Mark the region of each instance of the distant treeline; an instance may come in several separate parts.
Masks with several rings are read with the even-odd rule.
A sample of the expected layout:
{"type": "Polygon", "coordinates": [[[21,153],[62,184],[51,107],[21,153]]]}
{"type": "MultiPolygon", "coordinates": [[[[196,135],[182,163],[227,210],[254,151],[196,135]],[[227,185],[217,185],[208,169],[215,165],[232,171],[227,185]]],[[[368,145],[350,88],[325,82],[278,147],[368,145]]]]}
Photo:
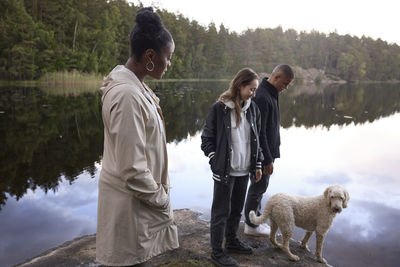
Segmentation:
{"type": "MultiPolygon", "coordinates": [[[[257,72],[269,72],[276,64],[285,63],[306,68],[315,68],[349,81],[370,80],[377,81],[400,80],[400,46],[367,37],[360,38],[348,35],[342,36],[335,33],[325,34],[314,31],[310,33],[289,30],[283,31],[281,27],[273,29],[250,29],[240,34],[229,31],[223,24],[217,28],[214,24],[204,27],[195,21],[163,10],[158,10],[164,23],[174,37],[176,48],[171,67],[167,73],[166,78],[210,78],[229,77],[245,66],[253,67],[257,72]]],[[[1,0],[0,8],[0,79],[21,80],[36,79],[49,72],[67,71],[76,70],[82,72],[106,74],[114,66],[125,62],[129,55],[129,43],[128,36],[137,11],[140,7],[121,0],[1,0]]]]}

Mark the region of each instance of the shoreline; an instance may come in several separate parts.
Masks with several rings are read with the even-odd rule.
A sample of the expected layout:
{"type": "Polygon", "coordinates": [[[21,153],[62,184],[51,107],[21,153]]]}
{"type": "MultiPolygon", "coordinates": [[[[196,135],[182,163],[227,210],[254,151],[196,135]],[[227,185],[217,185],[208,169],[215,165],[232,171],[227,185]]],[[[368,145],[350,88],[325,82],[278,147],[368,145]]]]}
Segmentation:
{"type": "MultiPolygon", "coordinates": [[[[163,266],[167,267],[180,266],[214,266],[209,259],[211,251],[209,229],[209,223],[200,219],[201,213],[187,209],[174,210],[174,215],[178,228],[180,248],[176,249],[157,256],[147,262],[145,266],[163,266]]],[[[231,254],[238,262],[240,266],[254,267],[263,266],[299,266],[306,267],[327,266],[316,261],[314,254],[301,248],[298,241],[292,240],[290,245],[293,253],[300,256],[300,261],[296,262],[291,262],[283,251],[272,247],[267,237],[251,237],[243,235],[243,223],[241,221],[238,232],[238,237],[244,242],[253,247],[253,255],[231,254]]],[[[95,240],[96,236],[93,234],[76,238],[57,247],[48,250],[39,255],[14,266],[23,267],[65,266],[103,266],[95,262],[95,253],[96,245],[95,240]]]]}

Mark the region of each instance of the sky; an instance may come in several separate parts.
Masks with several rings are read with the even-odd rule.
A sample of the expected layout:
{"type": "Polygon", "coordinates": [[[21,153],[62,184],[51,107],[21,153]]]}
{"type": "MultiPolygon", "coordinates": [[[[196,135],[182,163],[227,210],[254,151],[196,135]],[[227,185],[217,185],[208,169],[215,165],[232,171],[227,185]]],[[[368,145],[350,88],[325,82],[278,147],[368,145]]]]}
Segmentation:
{"type": "Polygon", "coordinates": [[[294,29],[299,32],[304,31],[309,32],[313,30],[325,33],[336,32],[342,35],[348,34],[360,37],[364,35],[375,39],[379,38],[390,43],[396,43],[400,46],[400,32],[399,28],[400,22],[398,12],[400,5],[399,0],[337,0],[333,1],[319,0],[286,0],[282,1],[260,0],[175,0],[130,0],[136,4],[141,3],[145,6],[152,6],[181,14],[188,19],[198,21],[201,25],[208,26],[212,21],[218,26],[222,23],[231,31],[241,32],[249,28],[254,29],[258,27],[265,28],[275,28],[280,26],[284,29],[294,29]]]}

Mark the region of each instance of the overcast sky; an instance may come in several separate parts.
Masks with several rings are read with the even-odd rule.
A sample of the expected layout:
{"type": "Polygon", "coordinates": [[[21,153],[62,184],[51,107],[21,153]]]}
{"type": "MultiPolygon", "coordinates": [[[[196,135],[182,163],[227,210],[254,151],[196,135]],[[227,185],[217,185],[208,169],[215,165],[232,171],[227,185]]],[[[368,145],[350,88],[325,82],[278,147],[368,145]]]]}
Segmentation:
{"type": "MultiPolygon", "coordinates": [[[[176,13],[180,13],[191,20],[195,20],[204,26],[208,26],[212,21],[218,26],[222,23],[231,31],[241,32],[249,28],[253,29],[258,27],[269,28],[274,28],[281,25],[284,30],[292,28],[298,31],[310,31],[314,29],[320,32],[328,33],[336,31],[339,35],[348,34],[360,37],[364,35],[375,39],[380,38],[390,43],[396,43],[400,46],[400,21],[399,16],[400,0],[336,0],[332,1],[320,0],[285,0],[281,1],[259,0],[140,0],[146,6],[152,5],[176,13]]],[[[138,5],[139,0],[130,0],[138,5]]]]}

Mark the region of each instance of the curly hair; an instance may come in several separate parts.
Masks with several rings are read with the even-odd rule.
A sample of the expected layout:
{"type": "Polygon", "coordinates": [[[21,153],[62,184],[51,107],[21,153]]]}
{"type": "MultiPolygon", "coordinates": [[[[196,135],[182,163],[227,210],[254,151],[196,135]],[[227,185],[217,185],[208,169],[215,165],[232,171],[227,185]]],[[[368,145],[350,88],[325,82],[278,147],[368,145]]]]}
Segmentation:
{"type": "Polygon", "coordinates": [[[165,27],[162,21],[160,16],[154,12],[152,7],[145,7],[138,10],[136,15],[135,24],[132,29],[130,35],[130,48],[131,56],[134,56],[135,59],[139,61],[144,52],[148,49],[153,49],[158,53],[169,43],[173,41],[172,37],[168,30],[165,27]]]}

